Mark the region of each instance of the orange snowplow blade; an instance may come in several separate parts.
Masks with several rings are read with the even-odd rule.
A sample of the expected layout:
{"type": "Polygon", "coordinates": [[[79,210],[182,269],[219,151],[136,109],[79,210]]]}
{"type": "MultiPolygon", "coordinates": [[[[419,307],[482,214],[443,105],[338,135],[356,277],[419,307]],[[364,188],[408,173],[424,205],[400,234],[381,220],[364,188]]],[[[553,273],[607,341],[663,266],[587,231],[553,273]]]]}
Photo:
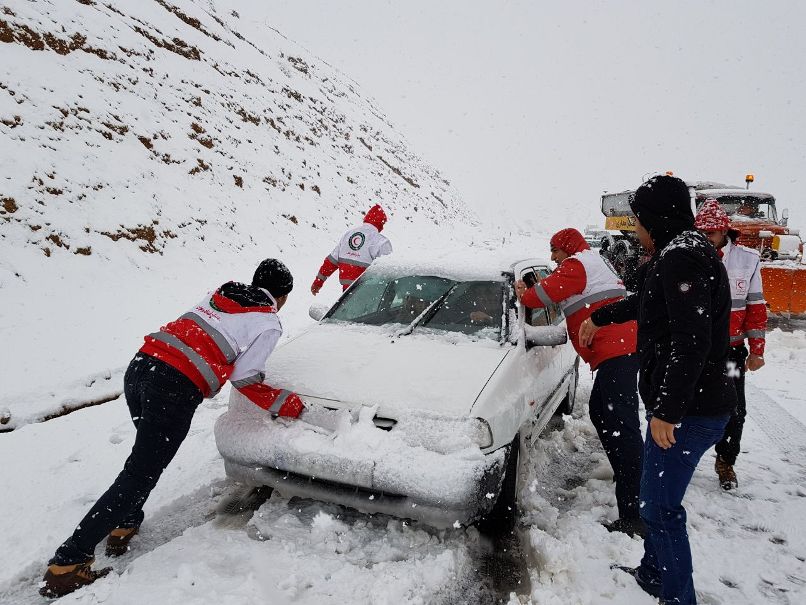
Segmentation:
{"type": "Polygon", "coordinates": [[[771,312],[786,315],[806,315],[806,266],[798,267],[773,265],[771,266],[762,266],[761,273],[764,296],[771,312]]]}

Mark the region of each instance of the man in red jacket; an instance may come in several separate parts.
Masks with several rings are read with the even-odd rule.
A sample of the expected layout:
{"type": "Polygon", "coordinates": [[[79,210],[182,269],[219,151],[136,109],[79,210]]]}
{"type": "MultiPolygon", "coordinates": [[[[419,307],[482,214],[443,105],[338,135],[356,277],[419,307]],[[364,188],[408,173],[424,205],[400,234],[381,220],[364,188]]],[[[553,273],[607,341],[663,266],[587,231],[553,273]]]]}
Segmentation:
{"type": "Polygon", "coordinates": [[[311,291],[314,295],[318,294],[326,279],[338,269],[340,282],[344,291],[368,268],[377,257],[392,253],[392,247],[390,241],[380,233],[388,219],[381,205],[376,204],[366,213],[363,224],[347,231],[342,237],[339,243],[324,261],[311,287],[311,291]]]}
{"type": "Polygon", "coordinates": [[[627,293],[622,281],[598,253],[592,251],[579,230],[568,228],[557,232],[550,240],[552,261],[558,263],[557,270],[530,289],[523,281],[516,282],[516,292],[520,301],[529,309],[558,304],[565,315],[569,337],[580,356],[596,373],[589,404],[590,415],[614,472],[619,519],[605,526],[610,530],[642,535],[645,529],[639,515],[639,492],[642,467],[643,445],[638,414],[636,338],[636,321],[600,329],[590,347],[581,347],[578,337],[580,324],[599,307],[623,298],[627,293]]]}
{"type": "Polygon", "coordinates": [[[196,407],[206,398],[214,396],[227,381],[257,405],[275,416],[298,417],[304,405],[295,393],[273,388],[264,383],[266,362],[283,332],[277,314],[293,288],[293,279],[285,264],[275,259],[266,259],[257,267],[251,284],[228,282],[206,297],[178,319],[145,337],[145,343],[131,362],[124,377],[124,393],[136,430],[134,445],[121,473],[77,526],[72,536],[59,547],[49,564],[40,593],[49,598],[65,595],[106,575],[112,569],[92,570],[95,546],[107,535],[106,554],[112,556],[124,554],[144,518],[143,505],[188,433],[196,407]]]}
{"type": "Polygon", "coordinates": [[[715,467],[721,487],[726,491],[738,487],[738,481],[733,467],[740,451],[740,443],[746,414],[745,383],[745,371],[758,371],[764,364],[765,335],[767,320],[767,311],[762,289],[760,269],[760,256],[757,251],[734,243],[739,233],[730,228],[728,215],[716,199],[707,199],[700,208],[695,219],[695,227],[706,235],[715,246],[718,254],[726,268],[730,284],[732,304],[730,318],[730,348],[728,354],[728,364],[733,366],[731,373],[737,393],[737,411],[728,422],[723,438],[716,446],[717,457],[715,467]],[[749,341],[749,351],[744,341],[749,341]]]}

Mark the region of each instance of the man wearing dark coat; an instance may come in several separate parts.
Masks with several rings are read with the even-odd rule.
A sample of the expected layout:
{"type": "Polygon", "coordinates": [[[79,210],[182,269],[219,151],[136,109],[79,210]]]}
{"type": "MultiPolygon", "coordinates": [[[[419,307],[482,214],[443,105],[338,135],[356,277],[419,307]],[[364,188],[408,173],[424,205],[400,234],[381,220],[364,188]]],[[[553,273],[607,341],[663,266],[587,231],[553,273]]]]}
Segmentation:
{"type": "Polygon", "coordinates": [[[637,233],[642,244],[653,256],[639,268],[637,293],[596,310],[580,329],[580,342],[586,346],[600,326],[638,320],[639,390],[649,419],[640,492],[640,514],[648,529],[644,542],[645,554],[637,568],[618,567],[632,574],[644,590],[664,603],[696,604],[692,575],[693,568],[682,500],[697,464],[704,453],[721,439],[726,425],[736,406],[736,393],[726,369],[731,303],[729,281],[723,264],[707,238],[695,230],[691,195],[685,182],[673,176],[655,176],[637,189],[630,203],[637,220],[637,233]]]}

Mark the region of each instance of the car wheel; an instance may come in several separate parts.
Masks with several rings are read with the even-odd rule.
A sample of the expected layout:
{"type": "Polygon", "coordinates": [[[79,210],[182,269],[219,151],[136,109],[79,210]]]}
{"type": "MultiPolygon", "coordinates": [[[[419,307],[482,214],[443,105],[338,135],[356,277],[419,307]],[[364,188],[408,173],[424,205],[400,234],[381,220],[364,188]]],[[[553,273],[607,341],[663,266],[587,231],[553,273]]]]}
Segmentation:
{"type": "Polygon", "coordinates": [[[496,535],[508,532],[514,527],[517,511],[517,497],[521,467],[520,450],[520,435],[518,434],[509,446],[505,473],[501,488],[492,510],[477,523],[477,527],[481,533],[488,535],[496,535]]]}
{"type": "Polygon", "coordinates": [[[575,404],[579,375],[579,357],[577,357],[573,369],[573,375],[570,381],[568,391],[565,397],[555,411],[555,416],[570,415],[573,411],[575,404]]]}

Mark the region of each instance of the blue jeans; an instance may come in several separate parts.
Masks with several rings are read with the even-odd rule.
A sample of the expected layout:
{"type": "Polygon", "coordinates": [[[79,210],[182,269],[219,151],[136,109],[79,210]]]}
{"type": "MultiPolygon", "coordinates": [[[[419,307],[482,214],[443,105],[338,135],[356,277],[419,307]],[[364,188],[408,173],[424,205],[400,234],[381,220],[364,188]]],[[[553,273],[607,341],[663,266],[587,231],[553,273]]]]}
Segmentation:
{"type": "Polygon", "coordinates": [[[690,547],[686,527],[686,513],[682,501],[695,469],[703,454],[721,439],[730,416],[715,417],[686,416],[674,433],[676,443],[665,451],[655,443],[648,428],[644,446],[644,458],[640,494],[641,505],[640,514],[648,529],[644,544],[645,552],[638,573],[643,582],[657,589],[663,602],[685,605],[696,605],[692,574],[693,570],[690,547]]]}

